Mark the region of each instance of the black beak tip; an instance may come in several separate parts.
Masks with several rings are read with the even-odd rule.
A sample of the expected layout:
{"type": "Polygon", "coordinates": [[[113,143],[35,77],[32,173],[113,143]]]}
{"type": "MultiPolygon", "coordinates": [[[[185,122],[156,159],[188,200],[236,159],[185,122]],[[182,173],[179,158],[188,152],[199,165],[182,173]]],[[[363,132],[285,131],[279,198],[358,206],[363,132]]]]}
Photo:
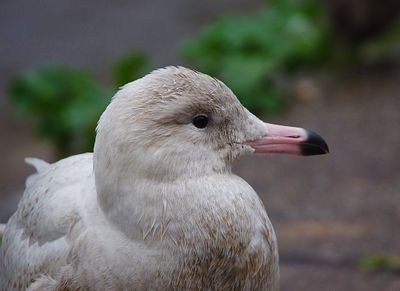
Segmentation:
{"type": "Polygon", "coordinates": [[[313,155],[320,155],[329,153],[329,148],[327,144],[323,138],[318,134],[312,131],[307,130],[307,134],[308,136],[305,141],[301,143],[301,150],[302,154],[306,156],[313,155]]]}

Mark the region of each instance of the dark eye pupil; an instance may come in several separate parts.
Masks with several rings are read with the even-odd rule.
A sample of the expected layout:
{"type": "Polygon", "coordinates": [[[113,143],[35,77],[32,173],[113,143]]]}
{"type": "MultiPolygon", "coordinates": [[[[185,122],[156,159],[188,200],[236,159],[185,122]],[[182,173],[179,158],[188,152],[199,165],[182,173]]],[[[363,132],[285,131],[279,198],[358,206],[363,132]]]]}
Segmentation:
{"type": "Polygon", "coordinates": [[[207,126],[208,122],[208,117],[203,115],[199,115],[195,117],[194,117],[192,121],[193,125],[197,127],[198,128],[205,128],[207,126]]]}

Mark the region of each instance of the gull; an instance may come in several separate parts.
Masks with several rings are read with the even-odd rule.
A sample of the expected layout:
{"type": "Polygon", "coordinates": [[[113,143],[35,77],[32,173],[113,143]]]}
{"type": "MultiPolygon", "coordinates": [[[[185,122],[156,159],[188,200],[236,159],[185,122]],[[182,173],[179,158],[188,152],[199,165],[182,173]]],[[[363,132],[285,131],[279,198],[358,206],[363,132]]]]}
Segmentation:
{"type": "Polygon", "coordinates": [[[277,240],[271,223],[260,199],[251,186],[231,171],[231,163],[242,155],[252,153],[285,153],[297,155],[314,155],[328,153],[327,143],[317,134],[301,128],[264,123],[242,106],[230,89],[220,81],[209,76],[186,68],[172,66],[156,70],[142,78],[127,84],[118,91],[99,120],[93,153],[75,155],[51,164],[33,158],[25,160],[38,171],[27,179],[25,191],[17,209],[6,225],[0,253],[0,290],[279,290],[279,268],[277,240]]]}

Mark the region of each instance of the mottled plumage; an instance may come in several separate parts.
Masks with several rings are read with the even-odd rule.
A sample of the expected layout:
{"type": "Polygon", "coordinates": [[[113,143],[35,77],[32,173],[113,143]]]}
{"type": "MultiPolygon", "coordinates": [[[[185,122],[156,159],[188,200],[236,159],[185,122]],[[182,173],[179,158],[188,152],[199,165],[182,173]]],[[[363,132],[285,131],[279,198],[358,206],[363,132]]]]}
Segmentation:
{"type": "MultiPolygon", "coordinates": [[[[73,156],[50,165],[39,160],[27,160],[39,170],[27,180],[25,192],[16,212],[7,224],[0,253],[0,290],[136,290],[277,290],[279,278],[277,245],[274,231],[262,204],[256,193],[245,181],[231,173],[230,163],[244,153],[276,151],[275,138],[272,148],[265,149],[265,141],[261,147],[258,141],[273,137],[274,130],[269,131],[266,125],[245,109],[223,83],[206,75],[180,67],[169,67],[155,71],[141,79],[126,85],[117,93],[99,121],[94,152],[73,156]],[[206,115],[209,121],[206,128],[200,129],[193,125],[192,120],[198,114],[206,115]]],[[[291,142],[298,144],[306,141],[302,131],[295,129],[301,134],[285,136],[293,153],[291,142]]]]}

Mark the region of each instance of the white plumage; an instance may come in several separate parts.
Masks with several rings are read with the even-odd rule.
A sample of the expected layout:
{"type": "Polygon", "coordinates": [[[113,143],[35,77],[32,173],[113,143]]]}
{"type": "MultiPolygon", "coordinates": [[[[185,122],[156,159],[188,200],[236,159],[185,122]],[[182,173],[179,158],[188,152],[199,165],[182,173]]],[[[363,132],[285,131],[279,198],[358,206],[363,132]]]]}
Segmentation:
{"type": "MultiPolygon", "coordinates": [[[[152,290],[277,290],[279,278],[277,245],[274,232],[260,199],[254,191],[245,181],[231,173],[230,163],[245,152],[277,152],[276,148],[280,143],[265,139],[274,137],[273,130],[242,107],[231,91],[222,83],[205,75],[180,67],[169,67],[154,72],[141,79],[126,85],[116,95],[99,121],[94,152],[73,156],[50,165],[37,159],[27,159],[28,163],[36,167],[37,173],[27,179],[26,189],[16,212],[7,223],[0,254],[0,290],[152,290]],[[208,122],[206,128],[197,128],[193,123],[193,117],[200,115],[206,116],[208,122]]],[[[285,152],[296,153],[293,144],[304,143],[307,138],[304,130],[292,129],[299,135],[286,135],[285,152]]]]}

